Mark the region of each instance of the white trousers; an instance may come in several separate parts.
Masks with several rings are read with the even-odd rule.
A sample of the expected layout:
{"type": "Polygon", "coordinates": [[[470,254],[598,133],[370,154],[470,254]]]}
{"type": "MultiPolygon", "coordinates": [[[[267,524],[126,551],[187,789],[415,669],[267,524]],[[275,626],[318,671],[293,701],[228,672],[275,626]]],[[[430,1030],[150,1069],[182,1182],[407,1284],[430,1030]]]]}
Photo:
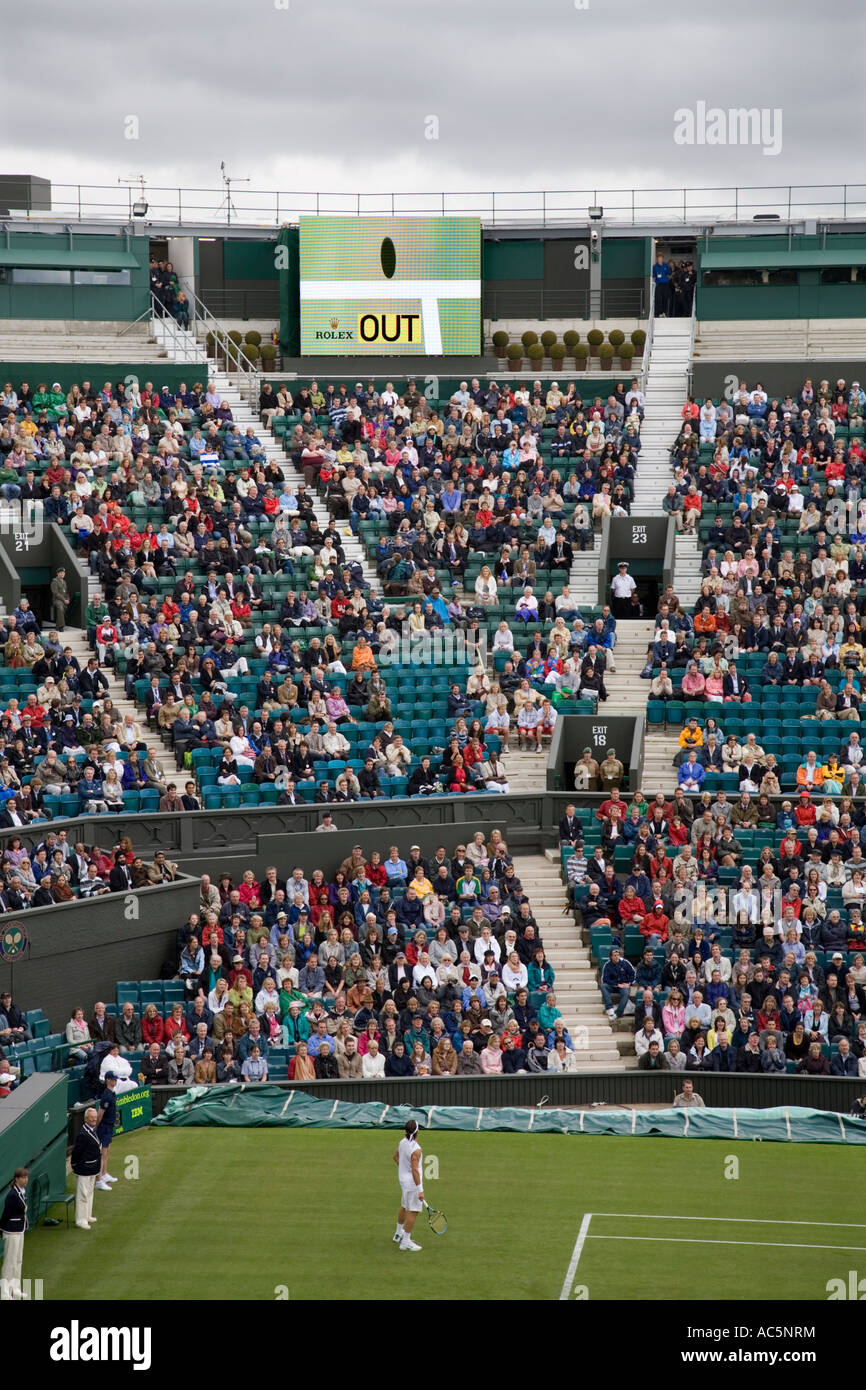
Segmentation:
{"type": "Polygon", "coordinates": [[[24,1233],[13,1233],[3,1232],[4,1254],[2,1269],[0,1273],[0,1300],[8,1301],[21,1292],[20,1284],[23,1259],[24,1233]]]}
{"type": "Polygon", "coordinates": [[[77,1175],[75,1210],[75,1218],[76,1224],[88,1223],[91,1219],[93,1206],[95,1184],[97,1175],[77,1175]]]}

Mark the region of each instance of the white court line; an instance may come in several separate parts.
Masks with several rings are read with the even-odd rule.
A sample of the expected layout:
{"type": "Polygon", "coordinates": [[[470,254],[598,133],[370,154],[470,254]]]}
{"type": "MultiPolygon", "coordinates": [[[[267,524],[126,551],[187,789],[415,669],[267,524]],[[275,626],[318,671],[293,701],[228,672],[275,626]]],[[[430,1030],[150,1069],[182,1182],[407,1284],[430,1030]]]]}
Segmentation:
{"type": "Polygon", "coordinates": [[[636,1241],[658,1243],[681,1243],[716,1244],[742,1246],[754,1246],[777,1249],[791,1248],[866,1252],[866,1247],[792,1243],[784,1242],[779,1243],[762,1241],[728,1240],[698,1238],[613,1235],[590,1235],[589,1239],[605,1241],[636,1241]]]}
{"type": "Polygon", "coordinates": [[[728,1224],[732,1223],[793,1225],[810,1227],[866,1229],[866,1224],[829,1221],[810,1221],[775,1219],[752,1217],[746,1218],[694,1216],[638,1213],[606,1213],[592,1213],[593,1216],[643,1220],[654,1219],[672,1221],[700,1221],[710,1225],[716,1222],[728,1224]]]}
{"type": "Polygon", "coordinates": [[[560,1302],[569,1298],[578,1265],[587,1236],[593,1213],[586,1213],[583,1218],[575,1244],[560,1295],[560,1302]]]}

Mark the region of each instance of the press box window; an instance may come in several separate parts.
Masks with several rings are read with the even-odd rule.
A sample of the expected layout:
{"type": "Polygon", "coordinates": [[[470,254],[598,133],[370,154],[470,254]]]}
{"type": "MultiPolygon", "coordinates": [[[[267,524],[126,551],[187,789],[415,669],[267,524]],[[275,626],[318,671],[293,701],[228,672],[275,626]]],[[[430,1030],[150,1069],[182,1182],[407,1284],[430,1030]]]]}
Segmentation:
{"type": "Polygon", "coordinates": [[[73,284],[77,285],[98,286],[129,286],[131,282],[131,273],[128,269],[112,271],[104,270],[89,270],[85,269],[73,271],[73,284]]]}
{"type": "Polygon", "coordinates": [[[11,269],[11,283],[18,284],[62,286],[97,286],[104,287],[127,286],[131,285],[131,272],[127,269],[120,270],[66,269],[40,269],[20,267],[11,269]]]}
{"type": "Polygon", "coordinates": [[[67,269],[38,269],[22,267],[18,267],[11,270],[12,283],[17,284],[44,285],[72,285],[72,272],[67,269]]]}
{"type": "Polygon", "coordinates": [[[703,270],[703,287],[733,288],[788,285],[795,285],[799,282],[797,269],[779,268],[769,269],[751,268],[729,268],[731,269],[703,270]]]}

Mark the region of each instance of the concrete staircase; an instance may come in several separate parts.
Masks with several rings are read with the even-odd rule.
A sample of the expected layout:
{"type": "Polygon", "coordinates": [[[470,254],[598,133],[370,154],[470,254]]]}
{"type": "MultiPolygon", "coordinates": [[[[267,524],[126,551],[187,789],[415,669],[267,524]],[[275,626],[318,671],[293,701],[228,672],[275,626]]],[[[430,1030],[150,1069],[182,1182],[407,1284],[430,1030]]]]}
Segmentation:
{"type": "Polygon", "coordinates": [[[634,516],[662,514],[662,502],[671,480],[669,452],[681,424],[681,414],[688,392],[692,323],[691,319],[655,319],[645,389],[645,415],[641,430],[641,451],[635,479],[635,495],[632,505],[634,516]]]}
{"type": "Polygon", "coordinates": [[[559,864],[541,855],[515,856],[515,869],[528,895],[546,953],[554,970],[557,1003],[572,1039],[580,1070],[625,1068],[611,1024],[605,1013],[588,947],[582,944],[580,933],[567,906],[559,864]]]}
{"type": "Polygon", "coordinates": [[[571,593],[579,604],[595,606],[598,601],[598,580],[600,564],[599,558],[601,537],[597,531],[593,536],[593,547],[583,552],[576,548],[569,576],[569,587],[571,593]]]}
{"type": "MultiPolygon", "coordinates": [[[[182,791],[183,774],[177,771],[174,758],[156,733],[147,726],[143,710],[125,696],[123,682],[113,668],[103,665],[101,669],[109,684],[109,694],[114,705],[121,715],[132,714],[140,728],[143,741],[156,764],[160,767],[167,782],[175,780],[182,791]]],[[[83,669],[93,653],[88,644],[85,631],[67,626],[62,635],[64,645],[69,645],[83,669]]]]}
{"type": "MultiPolygon", "coordinates": [[[[266,456],[280,467],[287,481],[294,490],[304,484],[304,479],[289,458],[283,445],[271,431],[265,427],[257,412],[252,409],[237,382],[236,376],[225,371],[211,358],[208,363],[208,379],[213,382],[221,395],[230,405],[234,419],[243,434],[248,426],[252,425],[265,450],[266,456]]],[[[374,593],[382,593],[377,573],[367,558],[361,543],[353,534],[347,522],[340,522],[338,528],[347,562],[360,562],[367,583],[374,593]]],[[[313,505],[313,511],[322,529],[328,526],[329,514],[324,502],[311,490],[307,490],[313,505]]]]}
{"type": "Polygon", "coordinates": [[[654,731],[646,734],[644,744],[643,792],[650,798],[661,790],[668,796],[672,795],[677,785],[677,770],[672,765],[672,761],[679,748],[678,739],[678,731],[663,733],[654,731]]]}
{"type": "Polygon", "coordinates": [[[702,584],[701,565],[701,545],[698,537],[678,532],[675,539],[675,555],[673,587],[682,605],[689,609],[696,601],[702,584]]]}
{"type": "Polygon", "coordinates": [[[617,642],[614,652],[616,672],[608,670],[605,676],[605,683],[609,699],[599,707],[604,715],[642,715],[645,711],[648,683],[640,680],[640,673],[645,664],[647,647],[651,639],[654,625],[652,620],[617,620],[617,642]]]}
{"type": "Polygon", "coordinates": [[[510,794],[527,795],[542,792],[546,789],[546,777],[548,758],[548,748],[544,748],[542,753],[528,752],[519,752],[514,738],[510,752],[503,759],[508,773],[510,794]]]}

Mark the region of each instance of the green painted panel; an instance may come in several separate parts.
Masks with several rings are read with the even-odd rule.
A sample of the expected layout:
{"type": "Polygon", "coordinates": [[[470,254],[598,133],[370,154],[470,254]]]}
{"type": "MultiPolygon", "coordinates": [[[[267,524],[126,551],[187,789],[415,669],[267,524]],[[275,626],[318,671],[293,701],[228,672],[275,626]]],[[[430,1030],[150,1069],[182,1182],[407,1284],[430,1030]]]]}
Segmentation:
{"type": "Polygon", "coordinates": [[[59,1076],[55,1083],[46,1086],[39,1074],[31,1079],[37,1083],[32,1086],[28,1080],[4,1102],[4,1123],[0,1132],[0,1191],[10,1182],[16,1166],[28,1166],[30,1161],[66,1132],[67,1081],[65,1076],[59,1076]]]}
{"type": "Polygon", "coordinates": [[[131,269],[139,267],[139,261],[132,253],[124,250],[92,250],[85,241],[77,250],[58,249],[55,238],[41,238],[46,244],[42,246],[10,247],[0,247],[0,266],[26,268],[82,268],[108,270],[115,269],[131,269]]]}
{"type": "Polygon", "coordinates": [[[228,239],[223,244],[224,275],[226,282],[239,279],[259,280],[264,279],[278,280],[278,273],[275,267],[275,241],[239,241],[228,239]]]}
{"type": "Polygon", "coordinates": [[[495,241],[484,237],[482,244],[482,281],[521,280],[542,280],[544,273],[544,242],[536,239],[495,241]]]}
{"type": "MultiPolygon", "coordinates": [[[[813,280],[804,279],[802,284],[787,286],[720,287],[703,287],[699,281],[697,293],[697,315],[699,319],[719,320],[792,319],[807,317],[846,318],[866,317],[866,284],[824,286],[816,285],[813,280]]],[[[815,272],[803,272],[806,276],[815,272]]]]}
{"type": "Polygon", "coordinates": [[[762,246],[751,250],[740,249],[703,251],[700,255],[700,270],[723,269],[819,268],[834,266],[844,266],[861,263],[866,254],[866,245],[855,250],[847,241],[844,245],[823,249],[770,249],[762,246]]]}
{"type": "Polygon", "coordinates": [[[281,229],[278,239],[278,246],[284,254],[285,267],[278,272],[280,299],[280,347],[284,356],[297,356],[300,352],[300,319],[299,286],[300,270],[299,227],[281,229]]]}
{"type": "Polygon", "coordinates": [[[607,238],[602,241],[602,280],[643,277],[648,274],[650,263],[650,238],[607,238]]]}

